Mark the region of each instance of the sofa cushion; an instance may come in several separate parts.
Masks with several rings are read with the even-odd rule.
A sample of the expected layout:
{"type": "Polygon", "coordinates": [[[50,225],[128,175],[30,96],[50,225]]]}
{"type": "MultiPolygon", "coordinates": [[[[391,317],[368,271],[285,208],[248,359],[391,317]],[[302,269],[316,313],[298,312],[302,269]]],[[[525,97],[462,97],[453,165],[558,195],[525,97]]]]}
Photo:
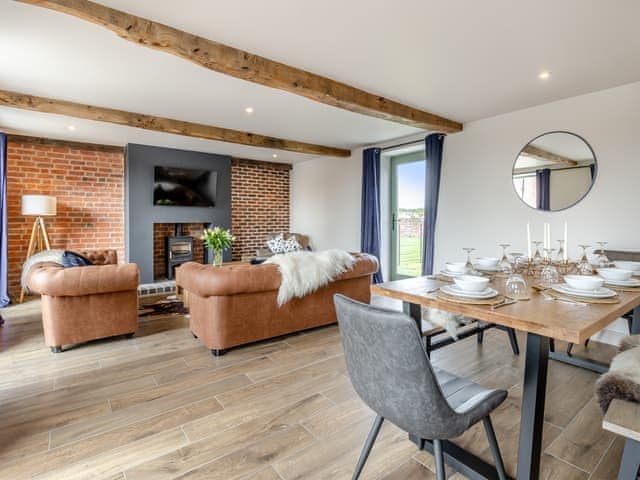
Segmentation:
{"type": "Polygon", "coordinates": [[[270,251],[275,254],[281,253],[285,253],[285,242],[283,234],[278,234],[280,235],[275,236],[267,241],[267,245],[270,251]]]}
{"type": "Polygon", "coordinates": [[[64,251],[61,258],[62,265],[64,268],[75,267],[87,266],[92,265],[92,262],[87,258],[75,252],[69,251],[64,251]]]}
{"type": "Polygon", "coordinates": [[[295,236],[291,236],[286,240],[284,242],[284,253],[287,253],[299,251],[303,250],[302,246],[300,244],[295,236]]]}

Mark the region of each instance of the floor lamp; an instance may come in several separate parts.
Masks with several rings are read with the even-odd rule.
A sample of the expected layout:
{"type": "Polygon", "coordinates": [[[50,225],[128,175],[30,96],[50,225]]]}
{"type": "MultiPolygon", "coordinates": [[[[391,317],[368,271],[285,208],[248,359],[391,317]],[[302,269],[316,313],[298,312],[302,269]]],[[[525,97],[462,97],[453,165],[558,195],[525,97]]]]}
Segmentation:
{"type": "MultiPolygon", "coordinates": [[[[29,259],[32,255],[45,249],[50,250],[51,248],[43,216],[56,216],[57,205],[56,198],[52,196],[42,195],[22,195],[22,208],[21,212],[23,216],[35,216],[28,246],[26,259],[29,259]]],[[[24,286],[21,291],[20,300],[21,304],[24,299],[25,291],[24,286]]]]}

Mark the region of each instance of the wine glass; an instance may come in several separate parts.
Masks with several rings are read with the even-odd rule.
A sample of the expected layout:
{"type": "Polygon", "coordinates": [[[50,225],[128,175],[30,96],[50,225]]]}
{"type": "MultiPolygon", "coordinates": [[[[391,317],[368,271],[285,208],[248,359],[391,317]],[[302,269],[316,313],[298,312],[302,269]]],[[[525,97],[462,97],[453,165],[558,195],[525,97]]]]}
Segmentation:
{"type": "Polygon", "coordinates": [[[526,282],[523,276],[518,274],[511,274],[506,282],[505,291],[505,295],[509,298],[517,300],[528,298],[528,292],[526,282]]]}
{"type": "Polygon", "coordinates": [[[466,247],[462,249],[465,251],[467,255],[467,261],[466,259],[465,269],[468,274],[471,274],[475,272],[472,262],[471,258],[471,254],[475,251],[475,248],[470,247],[466,247]]]}
{"type": "Polygon", "coordinates": [[[549,261],[543,268],[540,274],[540,280],[542,284],[545,288],[550,288],[554,284],[559,283],[560,279],[560,276],[555,266],[549,261]]]}
{"type": "Polygon", "coordinates": [[[592,267],[589,262],[587,255],[587,249],[591,247],[590,245],[582,244],[578,246],[582,249],[582,255],[580,260],[577,266],[579,274],[582,275],[592,275],[592,267]]]}
{"type": "Polygon", "coordinates": [[[534,264],[538,264],[542,262],[542,257],[540,252],[540,248],[539,247],[544,243],[541,241],[534,241],[532,242],[535,246],[535,252],[532,259],[534,264]]]}
{"type": "Polygon", "coordinates": [[[605,253],[605,248],[608,243],[609,242],[600,241],[599,242],[595,242],[600,246],[600,252],[598,256],[598,266],[601,268],[605,268],[609,266],[610,262],[608,258],[605,253]]]}
{"type": "Polygon", "coordinates": [[[559,246],[556,257],[555,257],[557,261],[564,261],[564,255],[565,251],[564,240],[557,240],[559,246]]]}
{"type": "Polygon", "coordinates": [[[529,265],[529,260],[527,256],[523,254],[514,255],[514,272],[519,273],[527,273],[529,265]]]}
{"type": "Polygon", "coordinates": [[[509,261],[507,254],[507,250],[510,244],[498,244],[502,249],[502,253],[498,268],[500,272],[506,273],[510,273],[512,270],[511,264],[509,261]]]}

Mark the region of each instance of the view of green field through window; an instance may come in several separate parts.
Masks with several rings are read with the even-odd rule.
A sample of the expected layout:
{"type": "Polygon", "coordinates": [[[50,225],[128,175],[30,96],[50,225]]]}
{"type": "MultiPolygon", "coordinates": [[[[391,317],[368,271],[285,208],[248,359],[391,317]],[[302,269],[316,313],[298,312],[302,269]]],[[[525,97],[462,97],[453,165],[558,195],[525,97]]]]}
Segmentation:
{"type": "Polygon", "coordinates": [[[396,201],[397,209],[395,213],[396,217],[395,239],[396,245],[396,259],[397,263],[396,270],[398,276],[421,276],[424,211],[424,195],[425,162],[424,160],[398,163],[396,167],[396,201]]]}

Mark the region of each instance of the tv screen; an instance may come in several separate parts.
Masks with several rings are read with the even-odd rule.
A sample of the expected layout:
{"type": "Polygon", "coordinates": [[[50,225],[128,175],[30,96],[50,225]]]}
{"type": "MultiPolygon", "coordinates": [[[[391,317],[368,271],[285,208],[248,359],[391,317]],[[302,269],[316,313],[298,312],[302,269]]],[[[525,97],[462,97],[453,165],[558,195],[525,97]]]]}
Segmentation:
{"type": "Polygon", "coordinates": [[[210,207],[215,206],[217,179],[217,171],[156,166],[154,174],[154,205],[163,206],[187,206],[210,207]]]}

